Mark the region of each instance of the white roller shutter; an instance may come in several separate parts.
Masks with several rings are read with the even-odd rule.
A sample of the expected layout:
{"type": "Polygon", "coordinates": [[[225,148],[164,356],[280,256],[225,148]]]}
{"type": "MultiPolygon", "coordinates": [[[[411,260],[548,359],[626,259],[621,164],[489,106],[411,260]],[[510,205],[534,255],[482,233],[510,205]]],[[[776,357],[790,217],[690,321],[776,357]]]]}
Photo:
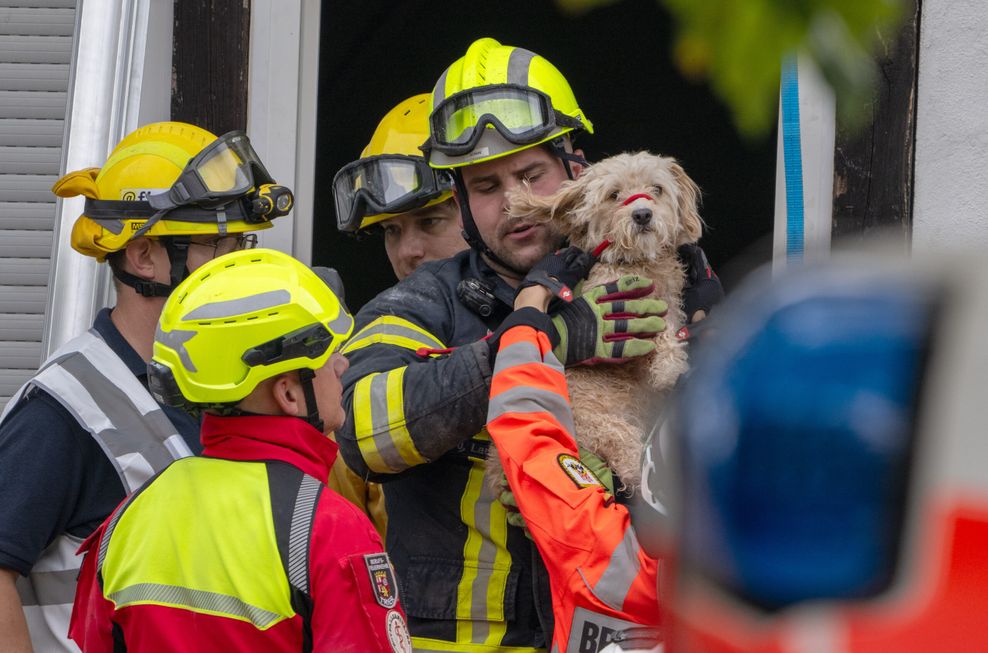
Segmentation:
{"type": "Polygon", "coordinates": [[[37,368],[41,361],[41,347],[55,216],[55,204],[50,189],[57,178],[61,154],[76,4],[74,0],[0,0],[0,410],[10,396],[37,368]]]}

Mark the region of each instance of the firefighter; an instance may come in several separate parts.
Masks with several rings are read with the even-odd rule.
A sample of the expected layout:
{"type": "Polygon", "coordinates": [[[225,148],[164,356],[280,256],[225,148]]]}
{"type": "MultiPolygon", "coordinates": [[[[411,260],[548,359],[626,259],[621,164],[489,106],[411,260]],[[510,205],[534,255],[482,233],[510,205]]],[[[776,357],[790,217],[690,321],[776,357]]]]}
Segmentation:
{"type": "Polygon", "coordinates": [[[155,402],[146,387],[146,361],[150,359],[155,325],[167,297],[192,270],[218,255],[255,245],[257,236],[249,232],[270,227],[270,220],[291,208],[291,192],[273,181],[242,131],[218,137],[200,128],[175,121],[144,125],[119,142],[102,167],[68,173],[52,189],[58,197],[86,197],[84,213],[76,220],[70,238],[74,250],[110,265],[116,289],[116,307],[99,311],[92,329],[61,347],[9,402],[0,423],[0,631],[5,651],[29,650],[27,631],[36,651],[76,650],[67,639],[68,620],[79,564],[74,551],[126,495],[173,459],[198,453],[198,422],[181,411],[155,402]]]}
{"type": "MultiPolygon", "coordinates": [[[[484,430],[492,365],[489,347],[481,340],[511,312],[515,288],[533,264],[559,246],[559,237],[540,225],[513,231],[502,210],[506,189],[528,181],[536,193],[550,193],[584,166],[568,142],[571,132],[592,130],[563,75],[547,60],[526,50],[481,38],[442,75],[433,92],[429,164],[453,169],[461,187],[456,197],[471,248],[447,260],[422,264],[416,272],[366,305],[356,317],[356,332],[343,350],[352,364],[344,378],[344,399],[349,416],[336,434],[346,463],[359,475],[382,481],[389,520],[387,546],[403,586],[403,602],[417,651],[532,652],[548,648],[552,631],[548,578],[532,545],[520,528],[509,526],[506,511],[483,480],[490,439],[484,430]],[[481,128],[486,140],[464,153],[442,140],[437,125],[461,115],[481,120],[488,112],[455,111],[483,98],[474,91],[516,91],[547,112],[529,116],[538,123],[520,135],[481,128]],[[476,160],[479,150],[488,152],[483,161],[476,160]]],[[[620,322],[604,317],[620,310],[611,302],[597,303],[580,298],[554,320],[555,328],[567,336],[559,356],[568,366],[589,361],[598,351],[613,359],[646,353],[647,349],[617,347],[603,336],[609,331],[655,332],[656,323],[620,322]]],[[[629,278],[618,281],[630,294],[647,292],[648,283],[629,278]]],[[[643,300],[642,313],[660,313],[659,302],[643,300]]]]}
{"type": "Polygon", "coordinates": [[[555,291],[574,286],[588,274],[593,258],[575,248],[568,248],[547,257],[533,267],[520,286],[512,312],[488,341],[496,361],[492,382],[487,428],[494,443],[515,500],[549,573],[554,617],[553,650],[595,653],[610,643],[649,640],[653,646],[659,639],[661,613],[657,592],[658,560],[641,551],[627,507],[615,501],[612,475],[582,460],[576,443],[563,366],[553,352],[559,337],[546,311],[555,291]]]}
{"type": "Polygon", "coordinates": [[[347,233],[381,233],[389,261],[399,281],[407,277],[422,263],[451,257],[466,248],[460,229],[459,210],[453,200],[450,177],[429,167],[420,148],[429,137],[428,119],[431,108],[430,94],[419,94],[402,101],[383,117],[359,159],[343,167],[334,177],[333,186],[338,230],[347,233]]]}
{"type": "MultiPolygon", "coordinates": [[[[419,147],[428,139],[429,94],[419,94],[400,102],[383,117],[359,159],[343,167],[334,177],[333,186],[338,229],[345,233],[356,234],[381,233],[391,267],[399,281],[407,277],[422,263],[448,258],[467,247],[460,233],[459,211],[452,197],[451,182],[448,176],[433,170],[427,164],[419,147]]],[[[379,485],[359,477],[340,460],[333,468],[330,485],[368,514],[381,536],[385,536],[387,521],[383,493],[379,485]]]]}
{"type": "Polygon", "coordinates": [[[201,434],[204,455],[177,460],[127,499],[87,542],[70,634],[85,653],[119,651],[216,651],[230,648],[240,651],[412,651],[390,562],[369,520],[351,504],[324,486],[338,448],[327,435],[343,421],[340,378],[348,364],[337,349],[352,331],[352,319],[331,289],[305,265],[283,253],[261,249],[230,254],[205,264],[177,288],[164,307],[149,364],[150,386],[159,402],[204,412],[201,434]]]}

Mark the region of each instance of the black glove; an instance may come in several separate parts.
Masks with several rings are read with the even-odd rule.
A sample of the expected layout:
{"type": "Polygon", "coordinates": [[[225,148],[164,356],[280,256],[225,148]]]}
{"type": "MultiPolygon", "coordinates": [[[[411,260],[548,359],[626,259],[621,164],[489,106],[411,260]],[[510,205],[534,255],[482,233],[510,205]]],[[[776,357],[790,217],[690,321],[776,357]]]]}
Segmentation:
{"type": "Polygon", "coordinates": [[[694,315],[699,311],[709,314],[712,307],[724,298],[724,291],[719,279],[712,269],[703,251],[697,244],[687,244],[679,247],[678,252],[679,257],[686,267],[686,284],[683,294],[683,306],[686,317],[688,323],[692,323],[694,315]]]}
{"type": "Polygon", "coordinates": [[[596,262],[595,258],[588,253],[574,246],[570,246],[548,255],[534,265],[518,287],[518,291],[531,286],[540,285],[548,289],[556,296],[568,302],[573,300],[573,289],[588,276],[591,269],[596,262]]]}

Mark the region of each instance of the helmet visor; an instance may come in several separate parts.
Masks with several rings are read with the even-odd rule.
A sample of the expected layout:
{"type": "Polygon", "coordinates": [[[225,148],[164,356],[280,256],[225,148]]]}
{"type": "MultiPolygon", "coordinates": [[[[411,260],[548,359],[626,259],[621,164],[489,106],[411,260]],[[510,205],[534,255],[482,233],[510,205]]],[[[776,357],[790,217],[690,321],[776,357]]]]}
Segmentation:
{"type": "Polygon", "coordinates": [[[470,152],[477,144],[485,128],[495,128],[505,139],[514,144],[523,145],[540,141],[559,125],[564,123],[553,109],[549,97],[543,93],[528,87],[512,85],[492,85],[463,91],[444,100],[430,116],[431,136],[430,147],[449,155],[462,155],[470,152]]]}
{"type": "Polygon", "coordinates": [[[383,213],[402,213],[423,206],[431,200],[450,189],[450,184],[446,177],[439,175],[429,167],[423,158],[403,155],[382,155],[361,159],[345,166],[334,177],[333,186],[338,229],[342,231],[356,231],[365,216],[383,213]]]}

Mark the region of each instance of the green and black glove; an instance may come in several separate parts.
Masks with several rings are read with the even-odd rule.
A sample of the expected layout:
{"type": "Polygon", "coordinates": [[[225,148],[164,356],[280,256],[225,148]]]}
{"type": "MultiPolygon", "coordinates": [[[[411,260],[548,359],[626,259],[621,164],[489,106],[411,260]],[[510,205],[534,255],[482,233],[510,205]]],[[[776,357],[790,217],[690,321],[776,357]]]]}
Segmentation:
{"type": "Polygon", "coordinates": [[[564,304],[552,317],[552,322],[559,336],[559,342],[553,352],[564,366],[583,365],[624,361],[651,353],[656,348],[651,339],[667,327],[662,317],[668,310],[666,302],[648,297],[654,289],[653,282],[635,275],[626,275],[613,282],[592,288],[570,303],[564,304]]]}

